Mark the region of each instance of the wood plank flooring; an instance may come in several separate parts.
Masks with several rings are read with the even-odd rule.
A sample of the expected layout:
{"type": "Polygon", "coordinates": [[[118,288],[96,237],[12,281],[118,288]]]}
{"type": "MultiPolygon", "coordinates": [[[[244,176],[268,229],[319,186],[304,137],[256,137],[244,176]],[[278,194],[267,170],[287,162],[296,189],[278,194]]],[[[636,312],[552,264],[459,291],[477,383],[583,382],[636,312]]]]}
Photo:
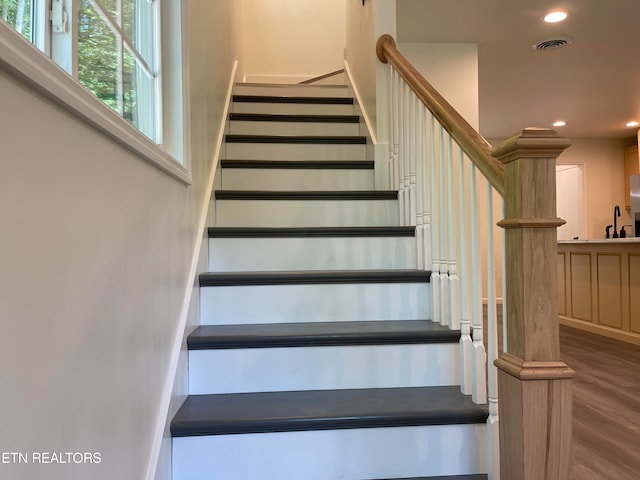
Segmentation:
{"type": "Polygon", "coordinates": [[[561,325],[560,332],[562,359],[577,372],[574,382],[573,464],[571,480],[640,480],[640,347],[567,327],[561,325]]]}
{"type": "MultiPolygon", "coordinates": [[[[577,372],[573,384],[573,464],[570,480],[640,480],[640,346],[634,345],[560,325],[561,358],[577,372]]],[[[501,308],[498,308],[499,351],[502,352],[502,321],[501,308]]],[[[487,329],[485,308],[485,344],[487,329]]]]}

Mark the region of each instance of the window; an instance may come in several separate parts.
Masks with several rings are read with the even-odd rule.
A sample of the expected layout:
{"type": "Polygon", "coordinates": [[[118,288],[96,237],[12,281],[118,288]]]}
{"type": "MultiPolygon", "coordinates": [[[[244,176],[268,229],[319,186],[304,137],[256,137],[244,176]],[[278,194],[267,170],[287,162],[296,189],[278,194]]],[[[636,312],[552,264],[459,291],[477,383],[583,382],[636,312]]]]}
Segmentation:
{"type": "Polygon", "coordinates": [[[78,0],[78,36],[77,40],[78,72],[78,80],[95,95],[150,138],[160,143],[157,121],[158,76],[155,72],[157,63],[154,49],[156,38],[154,3],[147,0],[78,0]]]}
{"type": "Polygon", "coordinates": [[[158,2],[153,0],[0,0],[0,16],[19,33],[38,47],[98,98],[157,144],[162,144],[159,30],[160,20],[158,2]]]}
{"type": "Polygon", "coordinates": [[[32,33],[32,20],[33,6],[31,0],[0,0],[0,15],[2,19],[14,28],[29,41],[33,42],[32,33]]]}

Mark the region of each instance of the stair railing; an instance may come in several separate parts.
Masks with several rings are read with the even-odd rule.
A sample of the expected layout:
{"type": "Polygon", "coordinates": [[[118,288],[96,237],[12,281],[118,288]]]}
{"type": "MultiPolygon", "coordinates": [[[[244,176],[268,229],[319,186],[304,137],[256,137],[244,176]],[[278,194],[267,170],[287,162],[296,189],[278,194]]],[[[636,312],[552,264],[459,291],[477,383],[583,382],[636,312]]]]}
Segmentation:
{"type": "Polygon", "coordinates": [[[488,403],[488,470],[490,479],[566,479],[569,475],[571,436],[571,379],[574,374],[559,358],[559,334],[557,306],[556,228],[565,222],[555,217],[555,163],[557,156],[570,144],[553,130],[525,129],[495,149],[436,91],[396,48],[392,36],[382,35],[376,44],[378,58],[389,65],[389,169],[390,187],[398,190],[401,222],[416,226],[417,267],[431,271],[433,321],[461,331],[461,391],[478,404],[488,403]],[[502,282],[502,354],[498,356],[498,305],[496,273],[497,262],[501,262],[502,282]],[[498,224],[502,229],[498,254],[495,239],[496,216],[505,216],[498,224]],[[494,202],[500,202],[501,209],[495,213],[494,202]],[[484,326],[484,305],[486,301],[486,332],[484,326]]]}

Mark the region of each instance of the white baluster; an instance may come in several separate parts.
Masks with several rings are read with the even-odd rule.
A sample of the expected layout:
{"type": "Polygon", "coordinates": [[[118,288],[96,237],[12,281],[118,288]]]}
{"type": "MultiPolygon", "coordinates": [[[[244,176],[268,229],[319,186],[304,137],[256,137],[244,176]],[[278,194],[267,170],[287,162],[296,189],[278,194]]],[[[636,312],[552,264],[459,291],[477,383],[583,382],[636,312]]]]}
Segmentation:
{"type": "Polygon", "coordinates": [[[494,364],[498,354],[497,342],[498,338],[496,302],[495,254],[494,245],[493,206],[493,189],[487,181],[487,214],[488,218],[487,233],[487,340],[488,348],[487,354],[488,358],[487,365],[489,416],[487,420],[488,432],[489,460],[489,476],[492,480],[499,478],[499,427],[498,404],[498,386],[497,369],[494,364]]]}
{"type": "Polygon", "coordinates": [[[405,94],[403,99],[404,107],[404,133],[405,153],[403,169],[404,175],[405,196],[404,197],[404,225],[411,225],[411,205],[412,201],[411,194],[411,169],[412,155],[411,122],[411,96],[413,93],[411,89],[407,86],[405,89],[405,94]]]}
{"type": "Polygon", "coordinates": [[[418,125],[418,97],[412,91],[411,96],[411,152],[411,168],[409,171],[409,180],[410,190],[409,195],[411,198],[411,202],[409,214],[411,218],[410,221],[410,225],[417,225],[418,199],[418,188],[417,184],[418,174],[418,135],[416,135],[416,129],[418,125]]]}
{"type": "Polygon", "coordinates": [[[460,261],[461,293],[461,328],[460,347],[462,376],[461,387],[461,392],[466,395],[472,394],[472,369],[473,345],[471,335],[471,281],[472,277],[468,252],[469,244],[469,213],[473,199],[466,194],[467,179],[465,177],[465,168],[466,164],[464,153],[460,150],[458,160],[458,180],[460,187],[458,191],[459,199],[458,203],[459,209],[460,237],[460,261]]]}
{"type": "Polygon", "coordinates": [[[395,160],[396,150],[395,152],[397,130],[396,111],[397,107],[396,90],[396,78],[397,76],[394,68],[389,63],[389,96],[389,106],[388,106],[390,115],[389,126],[389,184],[388,186],[390,190],[397,189],[395,167],[396,158],[395,160]]]}
{"type": "Polygon", "coordinates": [[[472,301],[471,308],[473,351],[473,376],[472,399],[475,404],[483,404],[487,402],[486,383],[486,353],[483,341],[483,320],[481,286],[482,282],[480,255],[479,249],[480,241],[478,230],[479,217],[478,216],[478,206],[479,200],[476,187],[476,168],[472,165],[471,170],[470,186],[472,202],[471,203],[471,249],[472,271],[472,301]]]}
{"type": "Polygon", "coordinates": [[[430,161],[427,148],[427,140],[429,136],[428,127],[428,117],[432,119],[433,117],[426,107],[421,106],[422,128],[423,145],[422,156],[422,166],[423,164],[422,176],[423,196],[422,194],[423,208],[423,241],[424,269],[428,270],[432,265],[431,236],[431,220],[430,193],[432,181],[430,174],[430,161]]]}
{"type": "Polygon", "coordinates": [[[441,312],[441,299],[440,282],[439,239],[440,235],[438,231],[439,195],[438,191],[440,187],[439,185],[437,172],[438,168],[438,158],[436,145],[437,141],[435,123],[435,119],[432,114],[430,117],[430,142],[429,155],[430,159],[429,163],[430,175],[431,207],[431,226],[432,266],[431,278],[432,296],[433,322],[442,323],[441,312]]]}
{"type": "Polygon", "coordinates": [[[447,255],[448,251],[447,244],[447,205],[445,187],[446,189],[446,173],[447,169],[446,164],[449,160],[450,155],[447,147],[448,143],[445,139],[445,131],[441,124],[439,127],[439,137],[440,153],[438,161],[439,167],[439,174],[438,178],[439,188],[439,196],[438,223],[436,224],[439,234],[439,263],[440,287],[440,306],[441,324],[445,326],[450,326],[450,303],[447,255]]]}
{"type": "Polygon", "coordinates": [[[409,118],[411,127],[409,136],[411,156],[410,154],[409,185],[409,196],[410,200],[409,209],[409,225],[416,226],[417,224],[416,216],[417,208],[417,172],[417,163],[418,159],[417,146],[417,137],[416,133],[417,125],[417,106],[418,98],[411,90],[409,103],[410,109],[410,113],[409,118]]]}
{"type": "Polygon", "coordinates": [[[424,171],[424,131],[425,127],[424,122],[424,116],[422,110],[422,105],[416,96],[415,102],[416,116],[415,136],[416,142],[416,204],[416,211],[414,220],[416,227],[416,269],[423,270],[427,267],[425,266],[424,247],[424,211],[423,213],[424,204],[423,200],[425,185],[426,185],[423,173],[424,171]]]}
{"type": "Polygon", "coordinates": [[[405,225],[404,219],[405,199],[404,176],[404,157],[406,156],[405,143],[404,141],[405,137],[404,111],[405,107],[404,102],[404,92],[406,88],[406,85],[402,80],[399,85],[398,96],[398,151],[398,166],[397,170],[398,174],[398,203],[400,224],[405,225]]]}
{"type": "Polygon", "coordinates": [[[453,140],[449,135],[449,158],[447,164],[447,205],[448,217],[447,221],[448,251],[449,308],[450,316],[449,326],[453,329],[459,329],[461,321],[460,300],[460,286],[458,273],[457,256],[457,250],[458,236],[456,233],[456,220],[454,178],[453,167],[454,169],[454,147],[453,140]]]}

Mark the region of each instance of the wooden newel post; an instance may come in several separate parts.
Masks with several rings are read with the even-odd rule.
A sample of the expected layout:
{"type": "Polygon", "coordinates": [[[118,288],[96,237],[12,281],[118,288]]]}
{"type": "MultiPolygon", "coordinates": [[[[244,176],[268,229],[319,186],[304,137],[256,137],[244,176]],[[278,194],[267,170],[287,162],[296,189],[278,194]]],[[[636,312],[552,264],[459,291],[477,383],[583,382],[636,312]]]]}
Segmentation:
{"type": "Polygon", "coordinates": [[[556,263],[557,241],[556,229],[565,222],[556,217],[555,165],[557,157],[570,143],[552,130],[540,129],[525,129],[494,150],[493,155],[505,165],[505,219],[498,223],[506,232],[506,285],[508,350],[495,361],[498,371],[500,430],[500,466],[501,478],[507,480],[568,480],[571,464],[572,394],[572,379],[575,374],[560,358],[557,295],[557,268],[556,263]]]}

